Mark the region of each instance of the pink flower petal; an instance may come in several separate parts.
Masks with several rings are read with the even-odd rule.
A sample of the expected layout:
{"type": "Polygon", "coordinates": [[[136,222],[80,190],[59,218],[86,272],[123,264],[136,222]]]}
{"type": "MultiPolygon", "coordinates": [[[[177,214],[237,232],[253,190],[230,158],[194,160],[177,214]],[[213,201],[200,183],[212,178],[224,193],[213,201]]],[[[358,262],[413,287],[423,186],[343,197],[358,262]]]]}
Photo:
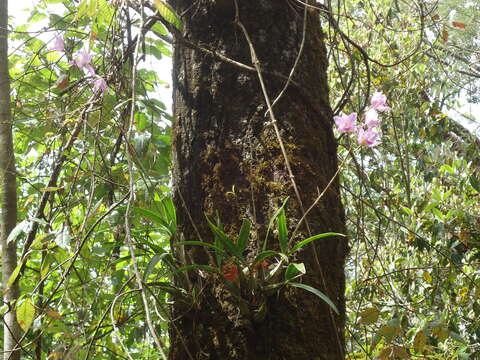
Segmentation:
{"type": "Polygon", "coordinates": [[[65,48],[65,46],[63,38],[57,34],[55,36],[53,45],[48,49],[51,51],[53,51],[64,52],[65,48]]]}
{"type": "Polygon", "coordinates": [[[357,113],[353,112],[355,113],[353,113],[349,115],[344,115],[340,117],[336,116],[335,115],[334,120],[338,130],[340,133],[353,132],[357,129],[355,124],[357,119],[357,113]]]}

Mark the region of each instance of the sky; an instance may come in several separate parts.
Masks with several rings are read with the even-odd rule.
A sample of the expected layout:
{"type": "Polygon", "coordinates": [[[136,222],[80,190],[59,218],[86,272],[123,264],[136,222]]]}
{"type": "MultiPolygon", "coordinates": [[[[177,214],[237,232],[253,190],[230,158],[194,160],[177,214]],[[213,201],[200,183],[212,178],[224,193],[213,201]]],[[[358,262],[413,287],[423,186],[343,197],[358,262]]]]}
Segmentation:
{"type": "MultiPolygon", "coordinates": [[[[467,102],[465,97],[461,97],[458,102],[458,107],[454,109],[445,109],[444,111],[452,118],[480,138],[480,104],[472,104],[467,102]]],[[[11,21],[17,25],[24,23],[28,20],[29,12],[36,0],[9,0],[9,14],[14,17],[11,21]]],[[[153,59],[148,60],[140,67],[155,69],[158,75],[159,79],[171,84],[171,60],[165,57],[160,61],[153,59]]],[[[171,86],[158,86],[158,93],[153,95],[158,98],[167,106],[167,110],[171,110],[172,103],[171,86]]],[[[35,30],[38,30],[45,25],[40,22],[35,25],[35,30]]],[[[50,39],[43,39],[47,41],[50,39]]],[[[37,0],[37,2],[43,0],[37,0]]]]}

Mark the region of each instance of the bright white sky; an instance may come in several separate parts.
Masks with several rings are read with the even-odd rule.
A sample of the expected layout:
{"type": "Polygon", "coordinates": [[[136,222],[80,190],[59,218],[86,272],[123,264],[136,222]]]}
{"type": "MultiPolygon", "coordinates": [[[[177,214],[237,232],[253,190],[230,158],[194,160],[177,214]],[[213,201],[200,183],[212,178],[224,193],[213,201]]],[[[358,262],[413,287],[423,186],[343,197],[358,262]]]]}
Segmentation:
{"type": "MultiPolygon", "coordinates": [[[[448,109],[448,115],[467,128],[480,139],[480,104],[471,104],[461,100],[458,109],[448,109]]],[[[12,22],[19,25],[27,21],[30,9],[33,8],[34,0],[9,0],[9,11],[11,16],[13,16],[12,22]]],[[[160,80],[171,83],[171,59],[163,58],[160,62],[154,59],[148,60],[146,64],[143,64],[143,67],[156,70],[160,80]]],[[[167,106],[170,111],[172,103],[171,87],[159,86],[157,97],[167,106]]],[[[34,30],[40,29],[43,25],[40,21],[34,30]]]]}

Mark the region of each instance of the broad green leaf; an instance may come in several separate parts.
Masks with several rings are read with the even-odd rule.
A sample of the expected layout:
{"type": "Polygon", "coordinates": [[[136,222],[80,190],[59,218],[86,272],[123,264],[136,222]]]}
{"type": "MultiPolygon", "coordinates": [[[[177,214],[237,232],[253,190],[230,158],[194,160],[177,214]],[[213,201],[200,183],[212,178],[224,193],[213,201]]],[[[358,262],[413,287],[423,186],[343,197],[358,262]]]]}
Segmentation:
{"type": "Polygon", "coordinates": [[[159,225],[171,235],[173,235],[171,227],[160,214],[146,209],[138,208],[134,208],[134,212],[135,212],[141,215],[147,219],[159,225]]]}
{"type": "Polygon", "coordinates": [[[277,219],[277,226],[279,242],[280,248],[282,252],[287,253],[288,249],[288,233],[287,229],[285,211],[283,207],[282,207],[277,219]]]}
{"type": "Polygon", "coordinates": [[[28,230],[30,226],[30,221],[26,220],[23,220],[14,227],[16,228],[12,229],[12,230],[7,238],[7,244],[8,244],[13,241],[22,233],[26,233],[28,230]]]}
{"type": "Polygon", "coordinates": [[[430,202],[423,210],[423,212],[428,212],[432,210],[433,208],[437,207],[440,203],[437,201],[432,201],[434,202],[430,202]]]}
{"type": "Polygon", "coordinates": [[[422,330],[421,330],[415,335],[413,344],[415,352],[418,353],[422,353],[427,343],[427,337],[424,331],[422,330]]]}
{"type": "Polygon", "coordinates": [[[369,325],[374,323],[378,320],[380,312],[376,308],[372,307],[366,309],[359,313],[360,317],[359,323],[365,325],[369,325]]]}
{"type": "Polygon", "coordinates": [[[292,280],[297,277],[304,275],[306,272],[305,265],[302,263],[292,263],[290,264],[289,264],[285,272],[285,281],[289,281],[292,280]]]}
{"type": "Polygon", "coordinates": [[[143,276],[143,281],[145,282],[148,278],[148,277],[155,267],[160,260],[161,262],[161,255],[163,254],[157,254],[153,256],[149,262],[143,276]]]}
{"type": "Polygon", "coordinates": [[[240,253],[243,253],[248,244],[249,236],[250,235],[251,223],[250,221],[245,219],[246,220],[243,220],[239,235],[237,241],[237,247],[240,253]]]}
{"type": "Polygon", "coordinates": [[[36,249],[40,249],[44,247],[51,239],[55,238],[56,234],[54,233],[46,233],[38,235],[32,243],[31,248],[36,249]]]}
{"type": "Polygon", "coordinates": [[[318,234],[308,238],[300,242],[293,247],[289,254],[293,254],[294,253],[307,244],[313,241],[323,238],[333,236],[340,236],[345,237],[345,235],[340,233],[329,232],[329,233],[318,234]]]}
{"type": "Polygon", "coordinates": [[[61,187],[55,187],[51,186],[53,187],[46,187],[41,189],[42,192],[54,192],[59,190],[63,188],[61,187]]]}
{"type": "Polygon", "coordinates": [[[444,217],[445,218],[442,212],[437,208],[433,208],[432,211],[437,218],[441,221],[444,221],[444,217]]]}
{"type": "Polygon", "coordinates": [[[168,33],[164,26],[159,22],[156,22],[154,26],[152,27],[152,31],[161,35],[167,35],[168,33]]]}
{"type": "Polygon", "coordinates": [[[414,213],[410,208],[403,206],[401,206],[401,208],[407,215],[412,216],[414,215],[414,213]]]}
{"type": "Polygon", "coordinates": [[[449,165],[447,164],[445,164],[441,166],[439,170],[441,172],[448,173],[452,175],[456,174],[455,173],[455,170],[449,165]]]}
{"type": "Polygon", "coordinates": [[[21,303],[16,308],[16,314],[18,323],[24,332],[28,331],[34,320],[35,314],[35,309],[34,305],[31,300],[27,298],[21,303]]]}
{"type": "Polygon", "coordinates": [[[289,282],[288,285],[303,289],[310,292],[314,294],[324,301],[326,303],[334,310],[336,314],[340,315],[340,314],[337,308],[333,302],[322,292],[308,285],[300,283],[293,282],[289,282]]]}
{"type": "Polygon", "coordinates": [[[163,220],[161,216],[154,212],[146,209],[136,208],[134,208],[134,211],[139,214],[156,223],[162,225],[166,225],[165,220],[163,220]]]}
{"type": "Polygon", "coordinates": [[[84,16],[87,13],[89,4],[89,0],[83,0],[78,6],[77,14],[76,15],[75,19],[77,20],[84,16]]]}
{"type": "Polygon", "coordinates": [[[55,242],[60,248],[68,250],[70,249],[71,236],[70,235],[66,229],[63,229],[57,233],[55,238],[55,242]]]}
{"type": "Polygon", "coordinates": [[[469,181],[472,187],[478,192],[480,192],[480,182],[479,178],[474,175],[472,175],[469,177],[469,181]]]}
{"type": "Polygon", "coordinates": [[[378,335],[380,335],[384,337],[387,343],[390,343],[397,335],[401,334],[401,329],[400,327],[397,319],[396,319],[389,321],[387,324],[382,326],[378,331],[378,335]]]}
{"type": "Polygon", "coordinates": [[[7,283],[7,287],[10,287],[16,280],[22,267],[23,263],[21,262],[19,262],[14,270],[10,276],[7,283]]]}
{"type": "Polygon", "coordinates": [[[154,0],[154,3],[156,7],[159,12],[160,16],[173,25],[179,30],[181,31],[183,27],[182,21],[176,13],[169,5],[164,2],[160,0],[154,0]]]}

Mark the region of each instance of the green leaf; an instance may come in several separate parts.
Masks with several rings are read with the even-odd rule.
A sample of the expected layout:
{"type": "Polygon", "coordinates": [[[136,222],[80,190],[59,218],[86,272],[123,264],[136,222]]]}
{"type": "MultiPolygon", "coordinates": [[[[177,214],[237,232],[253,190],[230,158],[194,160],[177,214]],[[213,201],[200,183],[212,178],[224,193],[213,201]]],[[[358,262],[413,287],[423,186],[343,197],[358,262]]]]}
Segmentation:
{"type": "Polygon", "coordinates": [[[224,246],[222,241],[215,235],[215,246],[220,250],[215,252],[216,262],[217,260],[217,266],[220,267],[222,266],[222,263],[224,255],[224,246]]]}
{"type": "Polygon", "coordinates": [[[171,236],[172,236],[175,232],[176,225],[171,225],[161,216],[162,215],[146,209],[138,208],[134,208],[134,212],[159,225],[171,236]]]}
{"type": "Polygon", "coordinates": [[[360,313],[360,321],[359,319],[360,324],[367,325],[375,323],[378,320],[380,312],[376,308],[372,307],[366,309],[361,312],[360,313]]]}
{"type": "Polygon", "coordinates": [[[32,243],[31,248],[34,249],[40,249],[44,247],[51,239],[55,238],[56,234],[54,233],[46,233],[38,235],[32,243]]]}
{"type": "Polygon", "coordinates": [[[222,230],[215,225],[207,218],[207,221],[212,231],[217,238],[225,247],[231,254],[235,256],[243,262],[244,260],[242,257],[241,253],[240,253],[235,245],[222,230]]]}
{"type": "Polygon", "coordinates": [[[444,172],[444,173],[446,172],[452,175],[456,174],[455,173],[455,170],[449,165],[445,164],[441,166],[439,170],[440,172],[444,172]]]}
{"type": "Polygon", "coordinates": [[[7,244],[8,244],[13,241],[22,233],[26,233],[28,230],[30,225],[30,221],[26,220],[24,220],[16,225],[15,227],[10,233],[7,238],[7,244]]]}
{"type": "Polygon", "coordinates": [[[480,181],[476,176],[472,175],[469,177],[469,181],[472,187],[478,192],[480,192],[480,181]]]}
{"type": "Polygon", "coordinates": [[[83,0],[78,6],[78,8],[77,13],[75,19],[77,20],[84,16],[87,13],[89,4],[88,0],[83,0]]]}
{"type": "Polygon", "coordinates": [[[215,245],[208,243],[200,241],[184,241],[176,243],[173,245],[175,246],[189,245],[206,247],[216,250],[218,252],[223,252],[223,248],[221,248],[215,245]]]}
{"type": "Polygon", "coordinates": [[[239,252],[242,254],[246,247],[247,247],[250,233],[251,226],[251,222],[250,221],[245,219],[242,223],[242,227],[241,227],[239,236],[237,240],[237,247],[239,252]]]}
{"type": "Polygon", "coordinates": [[[134,208],[134,210],[135,212],[156,223],[162,225],[166,226],[166,223],[162,217],[158,214],[146,209],[138,208],[134,208]]]}
{"type": "Polygon", "coordinates": [[[62,229],[56,234],[55,238],[55,242],[59,247],[63,249],[68,250],[70,249],[71,236],[70,235],[66,229],[62,229]]]}
{"type": "Polygon", "coordinates": [[[441,221],[444,221],[444,216],[442,212],[437,208],[433,208],[432,211],[437,218],[441,221]]]}
{"type": "Polygon", "coordinates": [[[340,315],[340,314],[337,308],[333,302],[322,292],[308,285],[300,283],[293,282],[289,282],[288,285],[306,290],[314,294],[324,301],[326,303],[334,310],[336,314],[340,315]]]}
{"type": "Polygon", "coordinates": [[[173,201],[170,197],[167,197],[162,200],[162,204],[164,208],[167,219],[170,224],[176,228],[176,210],[173,201]]]}
{"type": "Polygon", "coordinates": [[[30,299],[25,299],[21,304],[17,306],[16,311],[17,320],[19,325],[22,329],[24,332],[28,331],[34,320],[35,314],[35,309],[34,305],[30,299]]]}
{"type": "Polygon", "coordinates": [[[332,236],[340,236],[345,237],[345,235],[340,233],[329,232],[329,233],[318,234],[308,238],[300,242],[293,247],[289,254],[293,254],[294,253],[307,244],[318,239],[319,239],[332,236]]]}
{"type": "Polygon", "coordinates": [[[437,207],[440,203],[437,201],[432,201],[434,202],[430,202],[423,210],[423,212],[428,212],[432,210],[433,208],[437,207]]]}
{"type": "Polygon", "coordinates": [[[288,247],[288,232],[286,224],[286,218],[284,208],[282,207],[277,219],[277,225],[279,241],[280,248],[282,252],[287,253],[288,247]]]}
{"type": "Polygon", "coordinates": [[[182,21],[181,21],[179,17],[173,9],[168,5],[167,4],[160,0],[154,0],[154,3],[156,7],[159,12],[160,16],[173,25],[179,30],[181,31],[183,27],[182,21]]]}
{"type": "Polygon", "coordinates": [[[281,207],[275,211],[275,212],[269,221],[269,223],[265,237],[265,238],[262,249],[265,251],[266,249],[268,237],[272,226],[280,213],[284,208],[285,205],[288,200],[288,196],[284,201],[281,207]]]}
{"type": "Polygon", "coordinates": [[[10,287],[14,283],[18,276],[23,264],[23,262],[19,262],[14,270],[10,276],[7,283],[7,287],[10,287]]]}
{"type": "Polygon", "coordinates": [[[161,259],[161,255],[163,254],[155,254],[149,262],[146,270],[143,276],[143,280],[146,281],[148,277],[153,270],[157,264],[161,259]]]}
{"type": "Polygon", "coordinates": [[[394,319],[390,321],[387,324],[382,326],[378,331],[378,335],[382,336],[385,338],[386,342],[390,343],[394,338],[396,336],[401,334],[401,329],[399,325],[398,319],[394,319]]]}
{"type": "Polygon", "coordinates": [[[415,352],[418,353],[422,353],[424,349],[427,344],[427,337],[424,331],[423,330],[416,333],[418,334],[415,335],[413,344],[415,352]]]}
{"type": "Polygon", "coordinates": [[[265,259],[270,257],[272,256],[279,255],[279,253],[273,250],[266,250],[257,255],[254,260],[252,264],[254,266],[258,264],[265,259]]]}
{"type": "Polygon", "coordinates": [[[154,26],[152,27],[152,31],[161,35],[167,35],[168,33],[164,26],[159,22],[156,22],[154,26]]]}
{"type": "Polygon", "coordinates": [[[292,280],[297,277],[304,275],[306,272],[305,265],[302,263],[292,263],[290,264],[289,264],[285,272],[285,281],[289,281],[292,280]]]}
{"type": "Polygon", "coordinates": [[[410,208],[403,206],[401,206],[402,209],[407,215],[412,216],[414,215],[414,213],[410,208]]]}

